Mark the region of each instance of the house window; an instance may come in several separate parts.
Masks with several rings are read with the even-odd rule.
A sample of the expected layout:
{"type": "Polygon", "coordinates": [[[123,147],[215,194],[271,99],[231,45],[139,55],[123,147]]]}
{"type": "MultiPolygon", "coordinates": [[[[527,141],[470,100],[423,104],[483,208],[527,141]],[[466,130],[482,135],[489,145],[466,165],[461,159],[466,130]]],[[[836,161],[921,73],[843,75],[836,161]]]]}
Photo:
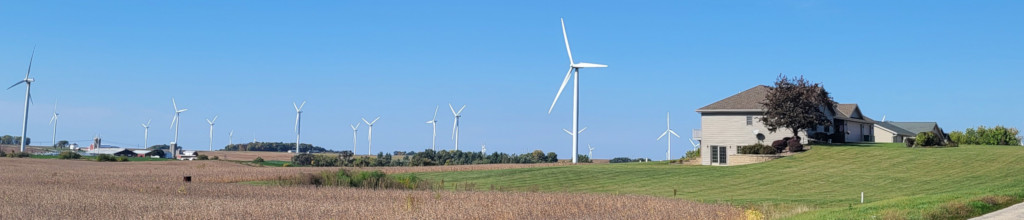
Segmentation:
{"type": "Polygon", "coordinates": [[[718,154],[719,147],[717,146],[711,146],[711,163],[718,163],[719,159],[718,154]]]}
{"type": "Polygon", "coordinates": [[[746,125],[750,126],[751,125],[753,124],[753,116],[746,116],[746,125]]]}

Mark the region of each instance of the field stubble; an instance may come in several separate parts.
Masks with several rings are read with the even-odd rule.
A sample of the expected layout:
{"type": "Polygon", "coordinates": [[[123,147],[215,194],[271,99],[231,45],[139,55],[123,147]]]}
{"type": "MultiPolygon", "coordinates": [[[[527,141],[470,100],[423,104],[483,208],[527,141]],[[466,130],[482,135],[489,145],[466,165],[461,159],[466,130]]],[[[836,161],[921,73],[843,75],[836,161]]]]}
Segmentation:
{"type": "MultiPolygon", "coordinates": [[[[220,161],[184,161],[105,163],[82,161],[0,158],[0,202],[0,211],[5,219],[107,219],[111,218],[152,219],[186,218],[190,219],[315,218],[346,219],[561,219],[623,219],[644,218],[667,219],[728,219],[741,217],[743,210],[725,205],[696,203],[682,200],[644,196],[480,191],[475,192],[372,190],[352,188],[299,186],[256,186],[236,183],[242,181],[265,180],[301,173],[313,173],[338,168],[285,168],[255,167],[220,161]],[[184,175],[193,175],[193,183],[185,183],[181,180],[184,175]]],[[[419,172],[441,169],[499,169],[503,166],[466,166],[410,168],[379,168],[387,173],[419,172]]]]}

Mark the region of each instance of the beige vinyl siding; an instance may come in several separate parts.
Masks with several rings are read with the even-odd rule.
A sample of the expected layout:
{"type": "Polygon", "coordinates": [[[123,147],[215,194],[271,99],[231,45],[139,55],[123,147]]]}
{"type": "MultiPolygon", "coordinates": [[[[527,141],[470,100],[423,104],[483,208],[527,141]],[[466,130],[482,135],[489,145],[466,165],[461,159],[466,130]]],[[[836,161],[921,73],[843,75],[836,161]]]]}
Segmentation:
{"type": "MultiPolygon", "coordinates": [[[[781,139],[792,135],[792,131],[785,129],[780,129],[776,133],[772,133],[759,121],[763,114],[759,112],[752,112],[748,113],[704,113],[701,117],[701,125],[702,133],[701,150],[702,164],[707,165],[711,165],[710,146],[727,146],[727,155],[732,155],[737,154],[737,146],[750,145],[758,142],[756,136],[752,131],[759,130],[765,137],[763,144],[771,144],[772,141],[781,139]],[[746,116],[754,116],[753,121],[753,125],[746,125],[746,116]]],[[[801,132],[800,135],[805,144],[807,139],[806,132],[801,132]]]]}
{"type": "Polygon", "coordinates": [[[875,142],[882,143],[893,143],[895,135],[897,134],[888,131],[884,129],[877,125],[875,125],[873,129],[874,129],[875,138],[875,142]]]}

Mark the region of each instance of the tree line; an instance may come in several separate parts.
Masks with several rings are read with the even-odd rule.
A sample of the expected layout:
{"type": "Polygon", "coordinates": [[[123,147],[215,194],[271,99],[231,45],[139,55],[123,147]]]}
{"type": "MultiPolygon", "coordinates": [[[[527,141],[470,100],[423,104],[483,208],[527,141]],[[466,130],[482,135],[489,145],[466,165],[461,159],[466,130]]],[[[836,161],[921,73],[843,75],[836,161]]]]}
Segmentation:
{"type": "MultiPolygon", "coordinates": [[[[5,136],[0,137],[0,144],[4,144],[11,145],[20,144],[21,142],[21,137],[19,136],[3,135],[5,136]]],[[[31,142],[31,138],[26,138],[26,140],[25,145],[29,145],[31,142]]]]}
{"type": "Polygon", "coordinates": [[[992,128],[988,128],[984,126],[979,126],[977,129],[973,128],[969,128],[964,131],[954,131],[949,133],[950,140],[959,144],[982,145],[1020,145],[1022,138],[1019,134],[1018,129],[1011,127],[996,126],[992,128]]]}
{"type": "Polygon", "coordinates": [[[464,152],[459,150],[451,151],[446,150],[438,151],[428,149],[421,152],[399,156],[395,156],[391,154],[378,153],[377,157],[355,157],[351,151],[342,151],[338,154],[299,154],[292,157],[292,165],[297,166],[338,167],[372,167],[395,166],[426,166],[449,165],[490,164],[533,163],[553,163],[558,161],[556,153],[550,152],[546,153],[540,150],[525,154],[511,154],[495,152],[490,154],[486,154],[479,152],[464,152]]]}
{"type": "MultiPolygon", "coordinates": [[[[251,143],[235,144],[228,145],[222,150],[229,151],[261,151],[282,152],[286,152],[290,150],[295,150],[295,143],[271,142],[249,142],[251,143]]],[[[327,152],[329,151],[321,147],[310,145],[312,144],[300,144],[299,149],[300,152],[311,152],[315,153],[322,152],[327,152]]]]}

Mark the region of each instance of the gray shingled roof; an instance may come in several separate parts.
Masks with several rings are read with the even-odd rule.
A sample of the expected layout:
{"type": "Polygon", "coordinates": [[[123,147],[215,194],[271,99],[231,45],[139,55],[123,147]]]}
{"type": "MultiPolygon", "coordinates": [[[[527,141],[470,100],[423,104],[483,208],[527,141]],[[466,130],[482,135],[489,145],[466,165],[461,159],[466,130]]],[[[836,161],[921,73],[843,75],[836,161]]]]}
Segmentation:
{"type": "Polygon", "coordinates": [[[759,85],[713,103],[698,109],[697,112],[731,111],[763,111],[762,106],[759,102],[764,101],[770,87],[763,85],[759,85]]]}
{"type": "Polygon", "coordinates": [[[909,131],[893,124],[890,124],[893,122],[878,122],[876,124],[888,130],[895,132],[899,135],[910,136],[915,136],[916,134],[915,132],[909,131]]]}
{"type": "Polygon", "coordinates": [[[846,117],[851,117],[856,109],[858,108],[857,104],[837,104],[836,107],[839,113],[846,117]]]}
{"type": "Polygon", "coordinates": [[[914,135],[921,132],[931,132],[937,126],[937,122],[883,122],[879,124],[888,124],[897,127],[911,133],[909,134],[914,135]]]}

